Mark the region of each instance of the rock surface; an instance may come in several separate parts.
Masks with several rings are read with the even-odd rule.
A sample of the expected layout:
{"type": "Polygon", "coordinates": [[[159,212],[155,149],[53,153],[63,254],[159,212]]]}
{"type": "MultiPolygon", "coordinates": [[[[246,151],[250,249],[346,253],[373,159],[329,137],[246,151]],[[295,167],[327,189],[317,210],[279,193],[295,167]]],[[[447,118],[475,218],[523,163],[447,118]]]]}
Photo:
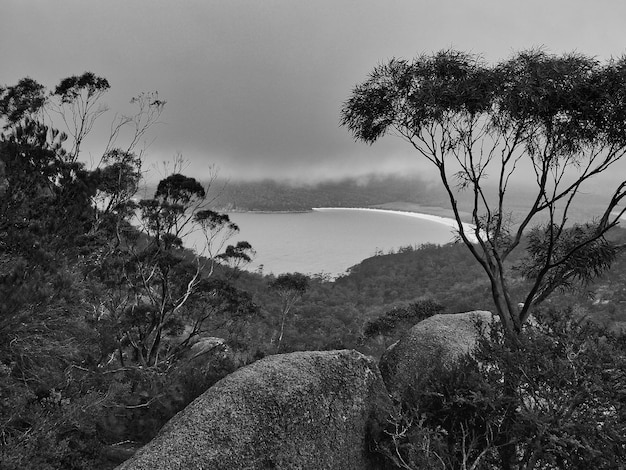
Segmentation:
{"type": "Polygon", "coordinates": [[[195,359],[201,356],[207,355],[216,351],[217,350],[227,351],[228,347],[225,339],[216,337],[204,337],[199,340],[192,345],[189,352],[189,360],[195,359]]]}
{"type": "Polygon", "coordinates": [[[492,314],[487,311],[472,311],[466,313],[434,315],[420,322],[411,328],[400,340],[389,347],[382,356],[379,365],[383,379],[390,393],[397,396],[401,396],[409,389],[418,385],[421,379],[435,366],[442,363],[449,363],[463,354],[470,352],[476,346],[478,337],[477,321],[488,327],[492,319],[492,314]]]}
{"type": "Polygon", "coordinates": [[[369,424],[376,413],[384,413],[389,399],[374,360],[354,351],[343,351],[303,352],[271,356],[238,370],[217,383],[166,424],[159,435],[118,468],[119,470],[188,469],[228,470],[233,469],[339,469],[345,470],[373,468],[368,451],[369,424]]]}

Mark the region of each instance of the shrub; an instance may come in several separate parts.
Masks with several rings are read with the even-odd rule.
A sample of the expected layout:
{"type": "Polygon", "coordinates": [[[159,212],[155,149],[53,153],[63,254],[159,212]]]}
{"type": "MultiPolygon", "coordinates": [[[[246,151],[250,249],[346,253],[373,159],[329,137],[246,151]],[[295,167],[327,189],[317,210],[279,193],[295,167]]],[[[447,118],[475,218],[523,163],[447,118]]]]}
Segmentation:
{"type": "Polygon", "coordinates": [[[367,323],[364,328],[364,336],[367,338],[379,335],[388,335],[396,331],[409,328],[421,321],[431,316],[443,312],[443,306],[437,302],[432,300],[421,300],[409,304],[405,306],[397,306],[386,312],[381,316],[367,323]]]}
{"type": "Polygon", "coordinates": [[[504,444],[515,444],[517,467],[525,469],[607,469],[626,468],[626,337],[614,335],[584,319],[574,319],[571,313],[551,310],[538,313],[535,323],[526,327],[517,345],[505,344],[503,332],[499,324],[493,324],[489,337],[482,337],[476,350],[452,365],[438,364],[436,373],[425,380],[397,402],[399,412],[391,416],[383,439],[379,441],[378,448],[396,468],[491,469],[500,467],[500,452],[504,444]],[[505,388],[516,383],[514,395],[505,388]]]}

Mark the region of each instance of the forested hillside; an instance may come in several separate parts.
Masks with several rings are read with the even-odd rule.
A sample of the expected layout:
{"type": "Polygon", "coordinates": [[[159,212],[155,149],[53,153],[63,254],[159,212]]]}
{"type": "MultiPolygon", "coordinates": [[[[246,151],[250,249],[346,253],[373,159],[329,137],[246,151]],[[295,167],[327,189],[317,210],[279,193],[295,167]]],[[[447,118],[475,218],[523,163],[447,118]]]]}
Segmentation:
{"type": "MultiPolygon", "coordinates": [[[[210,208],[209,187],[179,172],[181,163],[178,159],[152,192],[141,199],[135,198],[142,178],[142,143],[166,106],[156,93],[142,93],[131,100],[137,110],[133,116],[114,116],[110,136],[99,160],[90,168],[81,161],[81,147],[94,123],[106,111],[99,103],[110,87],[106,79],[87,72],[63,79],[52,91],[28,77],[0,91],[0,319],[0,467],[4,469],[45,469],[112,468],[129,454],[125,448],[149,440],[165,421],[216,380],[252,358],[252,354],[225,356],[226,339],[203,339],[219,331],[224,338],[238,337],[247,320],[260,312],[247,293],[235,287],[223,265],[234,267],[247,260],[250,246],[244,242],[226,247],[226,240],[239,229],[228,217],[210,208]],[[182,238],[191,230],[201,231],[206,237],[205,257],[183,248],[182,238]],[[192,361],[199,349],[207,353],[200,368],[192,361]],[[50,120],[51,113],[67,126],[62,132],[50,120]]],[[[246,342],[232,340],[232,351],[248,351],[246,342]]]]}
{"type": "MultiPolygon", "coordinates": [[[[444,245],[430,245],[402,248],[396,253],[382,254],[367,259],[350,269],[348,273],[333,282],[317,277],[311,278],[308,289],[300,299],[287,323],[283,348],[289,350],[326,349],[353,347],[374,355],[382,353],[381,345],[388,345],[397,340],[403,329],[392,329],[376,341],[366,338],[365,332],[369,323],[397,309],[406,309],[417,303],[432,302],[437,304],[439,313],[452,313],[481,309],[493,311],[493,305],[488,282],[476,261],[461,243],[444,245]]],[[[563,309],[571,307],[599,324],[620,329],[620,322],[626,322],[626,291],[623,287],[626,276],[626,258],[620,257],[605,276],[575,291],[556,292],[548,303],[563,309]]],[[[280,299],[266,286],[274,278],[241,271],[236,284],[246,287],[257,304],[261,305],[265,324],[280,308],[280,299]]],[[[510,276],[513,292],[519,292],[520,299],[527,285],[514,268],[521,258],[521,253],[510,262],[510,276]]],[[[626,229],[617,229],[609,237],[618,243],[626,243],[626,229]]],[[[268,323],[258,329],[272,329],[268,323]]]]}

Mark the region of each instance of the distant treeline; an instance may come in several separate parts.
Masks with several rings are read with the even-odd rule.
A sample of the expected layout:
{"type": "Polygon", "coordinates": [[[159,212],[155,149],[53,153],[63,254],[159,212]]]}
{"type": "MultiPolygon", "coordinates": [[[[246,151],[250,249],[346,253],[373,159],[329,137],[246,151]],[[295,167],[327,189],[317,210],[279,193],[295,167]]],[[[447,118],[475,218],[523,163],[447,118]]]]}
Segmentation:
{"type": "MultiPolygon", "coordinates": [[[[212,186],[217,189],[213,206],[216,210],[227,211],[307,211],[315,207],[365,207],[398,202],[419,204],[420,206],[449,207],[449,201],[442,188],[418,176],[380,175],[372,175],[364,178],[349,178],[312,184],[295,183],[268,179],[256,181],[219,181],[212,186]]],[[[591,190],[581,201],[581,206],[571,209],[570,223],[587,221],[600,211],[606,199],[591,190]]],[[[532,202],[532,196],[522,186],[509,189],[509,207],[514,225],[519,218],[517,214],[522,214],[532,202]]],[[[457,200],[462,211],[471,211],[471,198],[457,200]]],[[[488,192],[494,189],[487,186],[488,192]]]]}
{"type": "Polygon", "coordinates": [[[222,189],[216,202],[218,209],[230,211],[305,211],[315,207],[361,207],[398,201],[412,202],[430,205],[440,205],[445,204],[444,194],[440,189],[417,177],[383,176],[372,176],[361,179],[346,179],[335,181],[328,181],[312,185],[298,185],[273,180],[251,181],[230,181],[226,184],[218,185],[222,189]]]}

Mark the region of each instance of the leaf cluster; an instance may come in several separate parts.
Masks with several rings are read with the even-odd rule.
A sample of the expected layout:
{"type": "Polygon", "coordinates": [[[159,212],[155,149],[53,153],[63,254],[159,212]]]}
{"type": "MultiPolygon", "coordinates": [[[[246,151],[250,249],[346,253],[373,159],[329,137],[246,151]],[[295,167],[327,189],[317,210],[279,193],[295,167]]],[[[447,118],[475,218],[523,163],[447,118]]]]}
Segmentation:
{"type": "Polygon", "coordinates": [[[517,127],[529,133],[528,150],[532,152],[537,150],[533,143],[539,126],[544,134],[557,136],[552,144],[564,155],[571,155],[585,145],[602,139],[623,144],[624,140],[619,131],[625,121],[626,102],[623,97],[625,58],[613,60],[604,65],[583,55],[574,53],[558,56],[537,49],[518,52],[512,58],[493,65],[488,64],[478,55],[455,50],[443,50],[430,55],[423,54],[412,61],[395,58],[374,68],[367,80],[355,87],[350,98],[342,105],[341,124],[349,129],[355,138],[371,144],[390,130],[398,130],[401,135],[411,138],[435,125],[474,118],[480,115],[486,115],[494,126],[503,129],[517,127]]]}
{"type": "Polygon", "coordinates": [[[577,284],[586,285],[606,272],[612,265],[619,253],[619,249],[615,244],[610,242],[603,236],[598,236],[598,225],[594,223],[578,224],[565,228],[549,225],[532,229],[528,234],[526,254],[514,268],[518,272],[527,279],[533,280],[548,270],[544,281],[545,291],[541,293],[543,299],[554,290],[566,290],[571,289],[577,284]]]}
{"type": "Polygon", "coordinates": [[[99,93],[106,91],[110,88],[109,81],[105,78],[96,76],[93,72],[84,72],[82,75],[78,76],[77,75],[65,78],[58,84],[53,93],[55,95],[60,96],[63,103],[70,103],[80,96],[83,91],[86,91],[88,99],[99,93]]]}
{"type": "Polygon", "coordinates": [[[291,296],[300,296],[304,294],[308,288],[309,284],[308,276],[300,273],[285,273],[280,275],[275,279],[271,281],[269,285],[270,289],[277,291],[282,295],[291,296]]]}
{"type": "Polygon", "coordinates": [[[45,87],[28,76],[19,80],[16,85],[8,87],[0,87],[0,116],[3,116],[7,121],[7,127],[14,124],[26,117],[30,117],[39,112],[43,107],[46,102],[45,87]]]}

